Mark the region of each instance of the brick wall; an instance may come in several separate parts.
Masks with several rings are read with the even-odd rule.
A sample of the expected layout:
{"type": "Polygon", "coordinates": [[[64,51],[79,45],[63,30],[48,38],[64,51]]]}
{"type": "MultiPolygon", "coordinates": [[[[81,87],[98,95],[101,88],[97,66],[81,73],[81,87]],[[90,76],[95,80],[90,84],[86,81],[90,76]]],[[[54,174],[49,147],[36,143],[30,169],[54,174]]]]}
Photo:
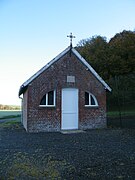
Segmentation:
{"type": "Polygon", "coordinates": [[[62,88],[66,88],[70,87],[79,89],[79,129],[98,128],[102,128],[106,127],[106,92],[103,86],[81,62],[77,58],[73,53],[70,58],[69,52],[51,66],[39,76],[31,82],[28,87],[29,96],[28,101],[28,106],[27,117],[28,123],[27,127],[29,132],[50,131],[61,131],[61,98],[62,88]],[[56,107],[39,107],[40,102],[42,98],[45,94],[52,90],[56,90],[56,107]],[[85,91],[89,91],[96,96],[99,106],[97,107],[85,107],[85,91]],[[67,82],[67,76],[75,76],[75,82],[71,83],[67,82]]]}

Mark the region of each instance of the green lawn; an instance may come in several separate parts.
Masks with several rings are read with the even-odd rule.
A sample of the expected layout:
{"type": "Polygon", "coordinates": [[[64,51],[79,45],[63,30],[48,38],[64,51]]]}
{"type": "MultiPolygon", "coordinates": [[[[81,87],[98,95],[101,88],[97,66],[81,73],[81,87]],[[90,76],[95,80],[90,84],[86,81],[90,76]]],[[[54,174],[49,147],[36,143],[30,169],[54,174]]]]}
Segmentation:
{"type": "Polygon", "coordinates": [[[0,119],[12,118],[21,116],[21,111],[11,111],[13,110],[9,111],[5,110],[0,110],[0,119]]]}
{"type": "MultiPolygon", "coordinates": [[[[135,116],[135,110],[127,110],[125,111],[121,111],[121,116],[135,116]]],[[[120,111],[110,111],[108,112],[107,113],[107,117],[118,117],[120,113],[118,112],[120,111]]]]}

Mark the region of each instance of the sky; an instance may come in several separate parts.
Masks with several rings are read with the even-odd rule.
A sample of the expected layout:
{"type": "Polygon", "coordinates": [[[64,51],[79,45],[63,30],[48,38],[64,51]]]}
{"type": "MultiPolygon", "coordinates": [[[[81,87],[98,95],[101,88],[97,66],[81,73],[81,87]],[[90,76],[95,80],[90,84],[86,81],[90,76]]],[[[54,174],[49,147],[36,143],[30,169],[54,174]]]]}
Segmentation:
{"type": "Polygon", "coordinates": [[[106,36],[108,40],[113,37],[117,33],[121,32],[124,30],[135,30],[135,0],[62,0],[0,0],[0,104],[15,105],[21,105],[21,101],[18,97],[18,92],[21,85],[29,78],[47,63],[69,46],[69,38],[66,37],[72,32],[76,37],[73,41],[73,46],[76,46],[79,41],[96,35],[106,36]]]}

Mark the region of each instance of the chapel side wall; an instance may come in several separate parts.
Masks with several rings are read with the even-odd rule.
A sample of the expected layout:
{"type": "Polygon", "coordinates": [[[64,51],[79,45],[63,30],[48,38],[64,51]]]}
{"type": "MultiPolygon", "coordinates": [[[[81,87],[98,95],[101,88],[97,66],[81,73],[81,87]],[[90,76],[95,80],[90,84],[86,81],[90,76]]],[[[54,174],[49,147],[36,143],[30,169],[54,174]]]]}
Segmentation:
{"type": "Polygon", "coordinates": [[[24,93],[23,97],[22,106],[22,117],[23,115],[22,121],[23,125],[27,132],[27,113],[28,109],[27,111],[28,106],[27,108],[28,104],[28,90],[24,93]]]}

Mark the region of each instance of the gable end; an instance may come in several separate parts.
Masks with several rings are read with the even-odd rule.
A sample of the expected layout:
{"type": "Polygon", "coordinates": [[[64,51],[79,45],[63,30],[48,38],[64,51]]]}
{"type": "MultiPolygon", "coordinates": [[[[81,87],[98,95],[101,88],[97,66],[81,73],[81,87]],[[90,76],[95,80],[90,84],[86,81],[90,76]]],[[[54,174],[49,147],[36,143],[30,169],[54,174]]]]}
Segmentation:
{"type": "Polygon", "coordinates": [[[19,90],[19,96],[25,92],[29,84],[37,77],[43,72],[47,69],[54,63],[57,61],[67,53],[72,50],[72,52],[78,59],[79,60],[86,66],[89,70],[98,80],[98,81],[102,83],[106,90],[111,91],[111,89],[105,82],[98,74],[84,58],[73,48],[71,49],[70,45],[68,48],[67,48],[57,56],[48,63],[36,73],[32,76],[26,81],[23,83],[19,90]]]}

